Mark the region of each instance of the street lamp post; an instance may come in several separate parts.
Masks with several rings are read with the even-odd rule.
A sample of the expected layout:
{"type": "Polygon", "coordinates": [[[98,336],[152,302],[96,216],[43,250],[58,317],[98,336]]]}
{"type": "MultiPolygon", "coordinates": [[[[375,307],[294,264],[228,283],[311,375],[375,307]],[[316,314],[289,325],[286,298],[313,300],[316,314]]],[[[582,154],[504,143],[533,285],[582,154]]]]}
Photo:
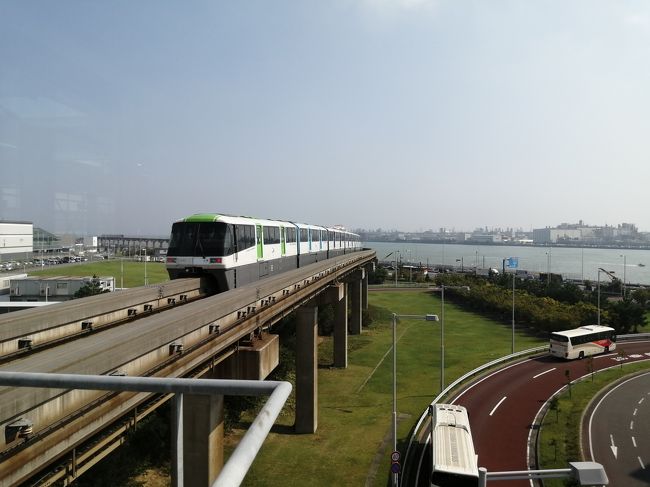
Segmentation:
{"type": "Polygon", "coordinates": [[[462,289],[468,291],[471,289],[467,286],[446,286],[442,284],[438,287],[428,288],[433,291],[441,291],[441,335],[440,339],[441,347],[441,364],[440,387],[440,392],[444,391],[445,378],[444,380],[445,358],[444,331],[445,317],[445,299],[444,297],[445,289],[462,289]]]}
{"type": "Polygon", "coordinates": [[[601,303],[600,294],[601,296],[600,289],[600,273],[603,272],[611,278],[615,280],[614,271],[608,271],[602,268],[598,268],[597,279],[597,324],[600,325],[601,323],[601,310],[600,301],[601,303]]]}
{"type": "Polygon", "coordinates": [[[621,255],[622,258],[623,256],[623,274],[622,293],[622,297],[625,298],[626,282],[626,255],[621,255]]]}
{"type": "Polygon", "coordinates": [[[145,255],[143,256],[144,264],[144,284],[145,286],[148,285],[147,272],[147,259],[146,248],[142,249],[141,255],[145,255]]]}
{"type": "MultiPolygon", "coordinates": [[[[418,315],[401,315],[394,313],[392,315],[392,326],[393,330],[392,339],[393,365],[393,404],[392,417],[393,439],[393,452],[397,452],[397,390],[396,381],[397,359],[396,347],[397,341],[396,336],[397,322],[398,318],[416,319],[428,321],[438,321],[438,316],[434,314],[418,315]]],[[[398,473],[393,473],[392,483],[394,487],[398,485],[398,473]]]]}

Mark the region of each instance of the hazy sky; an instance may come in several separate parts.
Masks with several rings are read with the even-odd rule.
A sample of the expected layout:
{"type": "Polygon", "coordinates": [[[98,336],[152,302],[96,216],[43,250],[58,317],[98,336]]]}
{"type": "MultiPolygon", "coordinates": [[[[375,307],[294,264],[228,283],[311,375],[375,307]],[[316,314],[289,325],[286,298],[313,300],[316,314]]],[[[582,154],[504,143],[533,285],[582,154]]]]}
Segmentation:
{"type": "Polygon", "coordinates": [[[641,230],[650,231],[650,5],[647,1],[404,0],[184,1],[1,0],[0,11],[0,219],[27,220],[55,232],[165,235],[173,220],[199,211],[221,212],[359,228],[437,229],[441,227],[469,230],[479,226],[533,228],[580,220],[593,225],[636,223],[641,230]]]}

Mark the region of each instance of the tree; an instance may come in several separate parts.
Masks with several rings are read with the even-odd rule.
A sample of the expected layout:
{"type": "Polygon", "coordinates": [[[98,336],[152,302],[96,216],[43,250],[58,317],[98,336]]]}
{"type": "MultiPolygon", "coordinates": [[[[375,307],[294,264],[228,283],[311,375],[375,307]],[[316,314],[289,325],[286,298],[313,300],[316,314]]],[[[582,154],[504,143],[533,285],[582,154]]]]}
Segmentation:
{"type": "Polygon", "coordinates": [[[388,273],[386,269],[382,267],[378,267],[373,271],[369,272],[368,276],[368,280],[369,284],[383,284],[387,277],[388,273]]]}
{"type": "Polygon", "coordinates": [[[645,311],[642,305],[628,297],[608,305],[608,311],[610,319],[610,326],[616,329],[617,333],[622,334],[626,334],[631,332],[638,333],[638,328],[643,327],[646,323],[645,311]]]}
{"type": "Polygon", "coordinates": [[[631,298],[646,310],[650,307],[650,289],[643,288],[641,289],[636,289],[630,293],[631,298]]]}
{"type": "Polygon", "coordinates": [[[88,283],[83,286],[73,295],[73,299],[80,298],[105,293],[110,291],[106,289],[102,289],[97,275],[93,275],[92,279],[88,283]]]}

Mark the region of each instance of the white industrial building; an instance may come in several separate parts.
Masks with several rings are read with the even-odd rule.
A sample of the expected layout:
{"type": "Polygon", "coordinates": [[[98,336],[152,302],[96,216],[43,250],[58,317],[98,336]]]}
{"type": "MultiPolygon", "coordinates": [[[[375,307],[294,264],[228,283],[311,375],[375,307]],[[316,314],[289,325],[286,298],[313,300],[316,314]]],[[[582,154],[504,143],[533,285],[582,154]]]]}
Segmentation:
{"type": "Polygon", "coordinates": [[[537,244],[547,244],[556,243],[559,241],[580,241],[583,237],[581,228],[543,228],[541,229],[533,229],[533,241],[537,244]]]}
{"type": "Polygon", "coordinates": [[[97,284],[102,292],[111,291],[115,291],[115,281],[114,277],[69,277],[60,276],[58,277],[29,277],[15,278],[10,281],[10,301],[14,302],[19,301],[65,301],[73,299],[75,294],[83,287],[90,284],[97,284]]]}
{"type": "Polygon", "coordinates": [[[25,260],[31,257],[33,250],[33,224],[30,222],[6,221],[0,221],[0,261],[25,260]]]}

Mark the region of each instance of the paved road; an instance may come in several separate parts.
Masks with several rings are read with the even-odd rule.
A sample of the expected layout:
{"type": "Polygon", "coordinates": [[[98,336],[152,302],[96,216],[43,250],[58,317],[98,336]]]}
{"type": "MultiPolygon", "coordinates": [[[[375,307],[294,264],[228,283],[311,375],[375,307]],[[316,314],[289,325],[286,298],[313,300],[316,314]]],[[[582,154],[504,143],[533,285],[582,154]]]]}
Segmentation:
{"type": "MultiPolygon", "coordinates": [[[[567,370],[571,381],[588,373],[588,360],[565,361],[548,356],[523,361],[492,373],[457,397],[454,402],[468,408],[474,442],[480,466],[486,467],[488,471],[527,470],[529,453],[528,448],[531,426],[540,409],[550,397],[567,383],[567,370]]],[[[650,342],[619,344],[619,349],[624,349],[628,355],[633,355],[626,362],[650,358],[650,342]]],[[[616,353],[593,357],[594,370],[598,370],[616,365],[619,358],[616,353]]],[[[531,487],[528,481],[490,482],[490,487],[531,487]]]]}
{"type": "Polygon", "coordinates": [[[592,460],[603,464],[610,480],[610,486],[640,487],[650,485],[650,371],[625,381],[612,388],[602,397],[588,416],[588,445],[592,460]]]}

